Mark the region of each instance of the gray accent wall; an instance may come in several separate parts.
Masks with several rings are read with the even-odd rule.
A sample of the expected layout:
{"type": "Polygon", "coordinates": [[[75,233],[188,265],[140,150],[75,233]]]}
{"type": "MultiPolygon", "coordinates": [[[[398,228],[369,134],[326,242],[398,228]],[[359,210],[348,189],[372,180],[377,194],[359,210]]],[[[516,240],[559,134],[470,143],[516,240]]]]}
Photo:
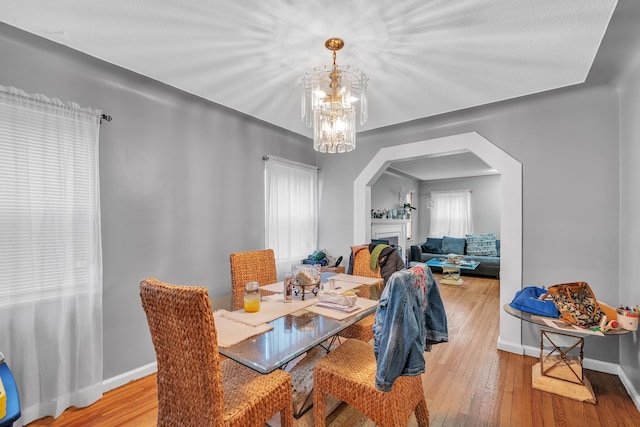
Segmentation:
{"type": "Polygon", "coordinates": [[[395,191],[401,188],[406,190],[415,189],[414,196],[414,205],[416,204],[419,185],[418,181],[399,176],[392,173],[383,173],[372,186],[371,191],[371,208],[374,210],[384,210],[401,209],[405,201],[399,201],[398,195],[395,191]]]}
{"type": "MultiPolygon", "coordinates": [[[[523,164],[523,285],[549,285],[562,282],[587,281],[600,299],[616,304],[619,298],[620,185],[619,180],[619,108],[617,90],[611,86],[587,87],[578,86],[407,123],[375,131],[359,133],[357,150],[341,156],[318,156],[324,182],[323,207],[320,227],[320,245],[335,253],[348,253],[353,234],[353,221],[347,221],[336,214],[353,205],[353,185],[344,185],[352,182],[380,148],[475,131],[523,164]]],[[[607,337],[585,348],[586,357],[613,363],[619,360],[618,337],[607,337]]],[[[539,330],[523,322],[523,345],[535,347],[539,345],[539,330]]]]}
{"type": "Polygon", "coordinates": [[[226,301],[230,292],[229,253],[264,248],[264,228],[263,155],[270,154],[315,165],[315,154],[308,139],[130,72],[0,23],[0,84],[102,110],[113,117],[113,121],[103,123],[100,130],[101,211],[104,273],[104,378],[108,379],[154,362],[155,356],[139,296],[139,282],[148,275],[171,283],[206,286],[212,298],[226,301]]]}
{"type": "MultiPolygon", "coordinates": [[[[640,165],[640,50],[630,57],[633,62],[633,67],[629,69],[620,86],[620,160],[619,171],[613,170],[609,172],[620,177],[621,210],[620,225],[620,256],[618,262],[620,269],[620,286],[619,301],[624,305],[633,305],[640,304],[640,286],[638,282],[638,274],[637,263],[640,258],[640,221],[640,165]]],[[[632,383],[635,390],[640,390],[640,340],[637,332],[623,336],[620,340],[620,365],[626,376],[632,383]]],[[[617,189],[607,189],[603,191],[614,191],[617,189]]],[[[636,406],[640,405],[637,401],[636,406]]]]}

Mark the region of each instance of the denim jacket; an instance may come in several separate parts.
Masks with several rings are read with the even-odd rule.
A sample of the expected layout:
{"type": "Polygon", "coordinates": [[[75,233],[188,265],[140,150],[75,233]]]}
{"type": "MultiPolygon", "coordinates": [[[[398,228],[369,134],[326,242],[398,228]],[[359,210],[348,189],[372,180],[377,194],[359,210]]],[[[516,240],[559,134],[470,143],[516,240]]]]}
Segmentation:
{"type": "Polygon", "coordinates": [[[375,322],[373,327],[374,339],[374,352],[377,364],[376,379],[376,388],[382,391],[390,391],[395,380],[402,375],[414,376],[425,372],[424,350],[429,350],[432,344],[449,341],[446,315],[437,285],[429,268],[424,264],[420,263],[411,268],[394,273],[390,278],[381,296],[375,316],[375,322]]]}

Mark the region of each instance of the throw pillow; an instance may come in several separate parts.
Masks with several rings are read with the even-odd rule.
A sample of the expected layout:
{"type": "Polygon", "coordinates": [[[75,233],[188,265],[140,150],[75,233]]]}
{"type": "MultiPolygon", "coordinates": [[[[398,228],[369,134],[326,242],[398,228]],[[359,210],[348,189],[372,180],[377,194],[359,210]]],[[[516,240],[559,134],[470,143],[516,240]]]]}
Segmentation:
{"type": "Polygon", "coordinates": [[[496,239],[495,233],[483,233],[479,234],[472,234],[466,235],[467,249],[467,255],[486,256],[497,256],[496,239]]]}
{"type": "Polygon", "coordinates": [[[422,246],[423,248],[423,252],[437,254],[441,254],[443,253],[442,248],[442,238],[428,238],[422,246]]]}
{"type": "Polygon", "coordinates": [[[456,238],[445,236],[444,235],[442,245],[442,254],[453,254],[464,255],[465,245],[466,241],[465,238],[456,238]]]}

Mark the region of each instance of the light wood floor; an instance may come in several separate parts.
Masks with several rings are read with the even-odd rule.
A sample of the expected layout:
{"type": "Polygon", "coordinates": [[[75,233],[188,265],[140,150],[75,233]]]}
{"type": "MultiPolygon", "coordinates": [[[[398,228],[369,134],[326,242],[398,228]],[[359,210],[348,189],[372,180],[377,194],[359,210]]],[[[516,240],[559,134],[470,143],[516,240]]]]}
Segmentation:
{"type": "MultiPolygon", "coordinates": [[[[422,377],[432,426],[640,426],[640,415],[617,376],[586,370],[598,400],[597,405],[583,403],[531,388],[531,368],[538,359],[495,350],[498,336],[499,280],[464,276],[464,284],[460,286],[440,285],[449,323],[449,343],[436,345],[431,353],[427,353],[427,373],[422,377]]],[[[105,394],[96,404],[82,409],[70,408],[57,419],[47,418],[33,422],[28,426],[131,426],[142,427],[155,425],[157,408],[155,374],[105,394]]]]}

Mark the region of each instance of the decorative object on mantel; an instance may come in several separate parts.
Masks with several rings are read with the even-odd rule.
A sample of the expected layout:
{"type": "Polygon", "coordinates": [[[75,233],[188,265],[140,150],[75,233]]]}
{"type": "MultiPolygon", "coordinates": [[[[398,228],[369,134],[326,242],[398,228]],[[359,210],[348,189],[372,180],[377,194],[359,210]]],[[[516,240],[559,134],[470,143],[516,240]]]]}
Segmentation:
{"type": "Polygon", "coordinates": [[[313,127],[314,150],[324,153],[341,153],[353,151],[356,145],[356,115],[360,117],[360,125],[364,124],[368,117],[367,90],[367,76],[356,67],[336,65],[336,52],[344,47],[344,41],[339,38],[330,38],[325,43],[325,47],[333,52],[333,67],[321,66],[315,67],[311,73],[307,72],[302,79],[302,118],[308,127],[313,127]]]}
{"type": "Polygon", "coordinates": [[[404,214],[406,219],[410,219],[410,216],[411,210],[418,210],[414,207],[410,205],[412,204],[408,203],[404,203],[403,206],[404,214]]]}
{"type": "Polygon", "coordinates": [[[392,214],[390,210],[377,210],[371,209],[371,218],[374,219],[385,219],[392,218],[392,214]]]}

